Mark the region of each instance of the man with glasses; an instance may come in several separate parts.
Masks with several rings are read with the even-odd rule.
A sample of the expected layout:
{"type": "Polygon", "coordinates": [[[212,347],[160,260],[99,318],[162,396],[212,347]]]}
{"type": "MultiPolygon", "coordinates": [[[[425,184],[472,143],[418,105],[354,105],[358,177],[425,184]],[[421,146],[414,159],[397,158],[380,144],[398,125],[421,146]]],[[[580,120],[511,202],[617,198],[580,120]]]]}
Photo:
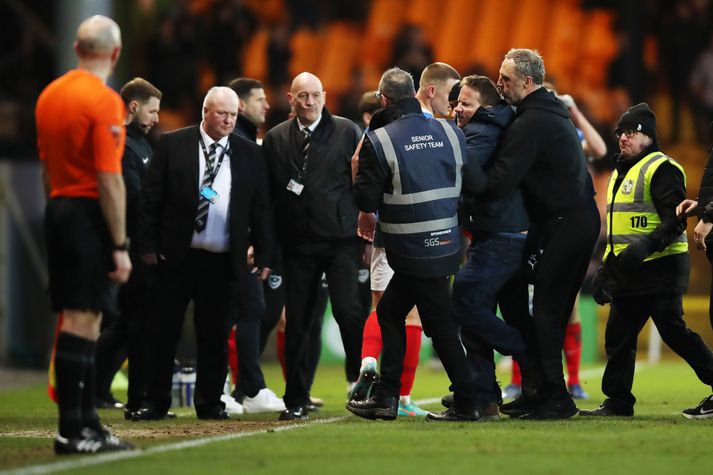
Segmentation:
{"type": "MultiPolygon", "coordinates": [[[[632,107],[621,116],[616,131],[620,150],[607,192],[607,245],[602,264],[593,281],[595,299],[601,304],[612,303],[605,335],[605,346],[608,360],[602,381],[602,391],[608,397],[598,408],[580,413],[589,416],[633,416],[636,399],[632,393],[636,354],[637,336],[650,316],[664,342],[687,362],[705,385],[713,386],[713,354],[698,334],[688,329],[683,319],[682,296],[687,289],[690,266],[685,219],[677,216],[676,208],[686,197],[686,180],[684,168],[661,151],[657,140],[655,115],[645,102],[632,107]]],[[[684,410],[683,415],[688,418],[713,417],[713,396],[707,396],[697,407],[684,410]]]]}
{"type": "Polygon", "coordinates": [[[319,77],[305,71],[295,77],[287,96],[297,116],[276,126],[265,135],[263,147],[269,170],[271,188],[275,202],[276,227],[283,252],[286,290],[286,332],[285,337],[286,385],[284,401],[287,408],[280,416],[281,420],[307,419],[313,373],[309,369],[309,347],[320,344],[309,337],[318,317],[314,312],[322,274],[326,274],[333,314],[339,326],[346,355],[346,374],[348,382],[356,382],[359,373],[361,340],[364,318],[358,303],[358,274],[361,244],[357,234],[357,210],[354,204],[350,161],[361,135],[358,126],[347,119],[332,115],[325,106],[326,95],[319,77]]]}

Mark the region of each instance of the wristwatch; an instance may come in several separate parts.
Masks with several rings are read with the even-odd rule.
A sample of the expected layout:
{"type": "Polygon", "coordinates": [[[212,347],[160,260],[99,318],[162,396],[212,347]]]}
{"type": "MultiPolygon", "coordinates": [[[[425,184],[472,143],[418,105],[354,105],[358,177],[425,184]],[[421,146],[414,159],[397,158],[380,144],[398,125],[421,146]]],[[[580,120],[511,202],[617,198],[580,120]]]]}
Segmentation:
{"type": "Polygon", "coordinates": [[[130,238],[127,237],[123,243],[119,244],[114,244],[112,248],[112,250],[117,251],[129,251],[130,249],[130,238]]]}

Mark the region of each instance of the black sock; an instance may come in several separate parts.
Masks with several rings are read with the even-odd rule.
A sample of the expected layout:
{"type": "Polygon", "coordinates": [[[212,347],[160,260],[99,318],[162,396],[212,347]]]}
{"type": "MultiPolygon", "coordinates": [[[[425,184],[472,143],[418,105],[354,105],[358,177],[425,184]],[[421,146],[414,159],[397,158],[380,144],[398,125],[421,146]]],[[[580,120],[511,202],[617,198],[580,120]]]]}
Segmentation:
{"type": "Polygon", "coordinates": [[[60,332],[57,339],[55,361],[56,390],[59,413],[59,432],[62,437],[71,438],[79,437],[84,426],[82,420],[82,404],[83,382],[86,364],[86,347],[91,341],[69,333],[60,332]]]}
{"type": "Polygon", "coordinates": [[[102,432],[102,428],[99,417],[96,411],[95,404],[95,383],[96,379],[95,358],[96,343],[92,341],[87,341],[87,345],[85,349],[84,386],[81,399],[81,413],[83,426],[102,432]]]}

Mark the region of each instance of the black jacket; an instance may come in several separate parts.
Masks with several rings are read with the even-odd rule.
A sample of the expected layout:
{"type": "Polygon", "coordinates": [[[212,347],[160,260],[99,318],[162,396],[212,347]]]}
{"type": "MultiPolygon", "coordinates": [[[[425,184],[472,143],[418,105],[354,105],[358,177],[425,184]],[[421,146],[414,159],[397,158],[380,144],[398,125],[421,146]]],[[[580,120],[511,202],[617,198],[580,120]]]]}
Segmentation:
{"type": "Polygon", "coordinates": [[[126,214],[127,218],[126,223],[128,236],[135,241],[138,236],[138,223],[139,203],[143,178],[147,167],[153,155],[153,151],[143,132],[132,122],[126,128],[127,133],[126,138],[126,144],[122,161],[122,171],[125,184],[127,205],[126,214]]]}
{"type": "MultiPolygon", "coordinates": [[[[686,220],[676,216],[675,208],[686,196],[684,178],[680,170],[673,165],[664,162],[656,171],[651,182],[651,191],[653,203],[662,222],[641,242],[628,246],[618,257],[610,253],[604,266],[609,281],[608,290],[613,297],[631,297],[669,293],[683,293],[687,290],[690,267],[690,258],[688,253],[681,253],[663,257],[646,262],[642,261],[654,252],[660,252],[676,240],[686,227],[686,220]]],[[[645,156],[659,150],[658,143],[651,146],[635,157],[625,160],[617,159],[617,179],[614,184],[613,193],[615,194],[629,169],[645,156]]]]}
{"type": "Polygon", "coordinates": [[[263,142],[263,149],[268,166],[271,190],[275,203],[276,231],[285,249],[307,254],[328,249],[335,240],[356,238],[357,212],[353,199],[350,160],[362,135],[357,126],[348,119],[332,115],[324,107],[321,120],[311,136],[309,157],[302,183],[304,188],[299,196],[286,189],[291,180],[297,181],[303,162],[302,147],[304,139],[296,118],[281,123],[267,133],[263,142]]]}
{"type": "MultiPolygon", "coordinates": [[[[199,167],[199,126],[193,126],[162,134],[155,155],[146,172],[141,198],[139,247],[141,253],[159,252],[164,255],[168,266],[180,266],[190,247],[199,199],[198,183],[199,167]]],[[[269,190],[266,171],[259,146],[232,133],[229,138],[231,153],[231,186],[229,215],[230,251],[231,264],[237,277],[245,274],[248,241],[253,243],[255,250],[255,262],[258,267],[269,267],[273,240],[269,190]]]]}
{"type": "Polygon", "coordinates": [[[519,186],[522,191],[525,204],[531,223],[541,223],[560,214],[589,205],[594,195],[594,189],[586,167],[586,162],[577,132],[564,105],[551,93],[542,87],[525,96],[518,106],[514,121],[506,130],[497,153],[487,173],[487,183],[479,183],[478,188],[483,191],[487,198],[501,198],[510,194],[519,186]]]}
{"type": "MultiPolygon", "coordinates": [[[[358,208],[365,212],[374,212],[379,208],[384,193],[392,192],[392,172],[385,160],[379,159],[370,140],[366,135],[359,156],[359,168],[354,187],[355,199],[358,208]]],[[[429,278],[452,275],[457,271],[460,259],[459,253],[435,259],[417,259],[404,256],[389,251],[387,246],[386,251],[390,266],[396,271],[406,274],[429,278]]],[[[370,127],[376,122],[374,130],[408,114],[422,114],[420,104],[416,98],[409,98],[398,102],[374,115],[370,127]]],[[[464,174],[463,181],[465,186],[466,177],[464,174]]]]}
{"type": "Polygon", "coordinates": [[[236,121],[236,125],[233,132],[238,135],[244,138],[253,142],[257,142],[257,133],[258,129],[256,125],[244,116],[239,115],[236,121]]]}
{"type": "MultiPolygon", "coordinates": [[[[490,198],[482,197],[467,191],[463,193],[462,202],[463,214],[463,225],[471,233],[521,232],[528,229],[528,218],[524,205],[521,191],[517,188],[511,193],[501,198],[490,198]]],[[[485,171],[489,170],[492,158],[497,148],[503,133],[514,117],[513,109],[503,101],[490,108],[479,107],[468,123],[462,129],[465,135],[468,152],[468,162],[465,166],[467,170],[477,164],[485,171]]]]}

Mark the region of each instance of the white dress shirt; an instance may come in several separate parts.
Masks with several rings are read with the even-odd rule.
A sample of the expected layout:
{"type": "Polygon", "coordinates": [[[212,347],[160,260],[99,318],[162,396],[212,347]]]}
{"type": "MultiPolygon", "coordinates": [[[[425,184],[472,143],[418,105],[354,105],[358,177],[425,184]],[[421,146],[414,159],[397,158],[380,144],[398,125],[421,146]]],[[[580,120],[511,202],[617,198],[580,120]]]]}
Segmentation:
{"type": "MultiPolygon", "coordinates": [[[[213,166],[217,166],[222,153],[223,159],[212,185],[212,189],[217,193],[213,203],[209,204],[206,227],[200,234],[194,230],[191,247],[217,253],[229,251],[229,235],[228,220],[231,186],[231,171],[230,156],[227,149],[229,145],[228,135],[217,141],[218,145],[213,166]]],[[[203,182],[203,178],[206,171],[206,160],[200,142],[196,150],[199,156],[199,171],[197,185],[199,194],[203,182]]],[[[201,123],[199,129],[207,151],[215,141],[206,134],[201,123]]]]}

